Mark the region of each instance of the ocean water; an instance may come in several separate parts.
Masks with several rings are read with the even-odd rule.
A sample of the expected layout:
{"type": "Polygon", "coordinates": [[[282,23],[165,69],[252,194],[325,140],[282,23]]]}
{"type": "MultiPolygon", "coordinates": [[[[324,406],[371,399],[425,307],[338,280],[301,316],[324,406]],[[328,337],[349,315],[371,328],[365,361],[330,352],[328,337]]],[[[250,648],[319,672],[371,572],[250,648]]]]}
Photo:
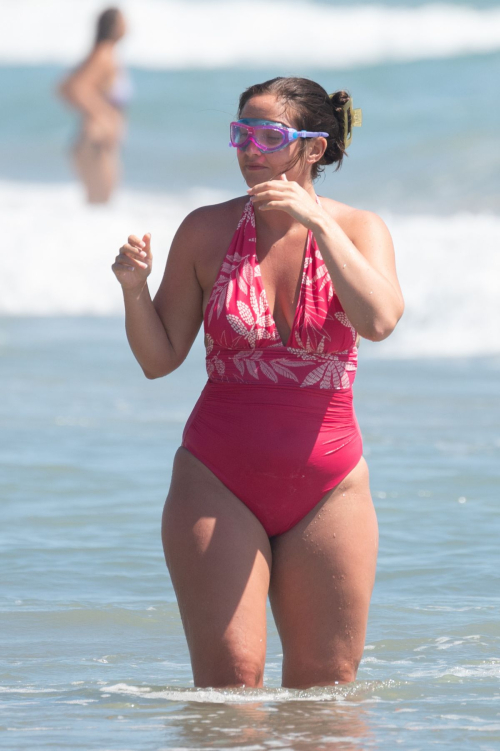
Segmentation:
{"type": "Polygon", "coordinates": [[[174,595],[164,563],[159,534],[161,512],[169,481],[172,460],[185,421],[204,382],[202,341],[198,340],[184,366],[166,379],[147,382],[129,352],[120,318],[12,318],[2,320],[1,377],[10,397],[0,404],[2,481],[2,594],[0,602],[0,699],[3,705],[0,740],[6,748],[187,749],[360,749],[396,747],[423,749],[439,744],[457,749],[497,749],[500,741],[500,626],[498,514],[500,440],[499,357],[471,358],[379,359],[362,342],[355,398],[381,531],[379,562],[365,651],[356,682],[347,686],[297,691],[280,689],[281,648],[271,617],[264,690],[194,690],[188,656],[174,595]]]}
{"type": "Polygon", "coordinates": [[[0,747],[13,750],[71,748],[128,751],[171,749],[349,749],[442,747],[496,751],[500,746],[500,636],[498,499],[500,492],[500,151],[499,147],[500,5],[490,0],[438,3],[403,0],[379,2],[255,2],[131,0],[122,3],[131,31],[122,52],[136,91],[129,110],[122,186],[108,207],[86,207],[67,160],[77,121],[53,96],[56,83],[87,49],[96,12],[103,6],[96,0],[3,0],[0,10],[0,214],[5,245],[0,276],[0,551],[0,747]],[[152,231],[154,260],[151,288],[157,289],[174,232],[189,210],[242,193],[245,188],[226,134],[241,91],[254,82],[284,74],[310,75],[331,90],[348,88],[365,115],[341,171],[319,179],[316,192],[381,214],[392,233],[407,310],[392,336],[382,343],[361,342],[355,399],[380,527],[380,554],[365,651],[356,683],[298,692],[280,689],[281,649],[271,616],[264,690],[194,690],[185,640],[159,540],[160,516],[183,426],[205,382],[201,340],[197,340],[185,365],[166,379],[147,382],[129,351],[123,330],[121,291],[109,268],[127,234],[152,231]]]}

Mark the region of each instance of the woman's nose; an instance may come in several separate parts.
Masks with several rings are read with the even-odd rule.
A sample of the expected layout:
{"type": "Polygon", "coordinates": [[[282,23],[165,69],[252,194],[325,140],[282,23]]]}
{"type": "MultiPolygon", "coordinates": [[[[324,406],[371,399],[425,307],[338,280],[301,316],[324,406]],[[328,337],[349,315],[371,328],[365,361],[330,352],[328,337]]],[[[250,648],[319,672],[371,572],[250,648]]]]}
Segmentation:
{"type": "Polygon", "coordinates": [[[245,148],[245,152],[251,154],[258,154],[258,155],[262,154],[262,152],[251,139],[249,141],[245,148]]]}

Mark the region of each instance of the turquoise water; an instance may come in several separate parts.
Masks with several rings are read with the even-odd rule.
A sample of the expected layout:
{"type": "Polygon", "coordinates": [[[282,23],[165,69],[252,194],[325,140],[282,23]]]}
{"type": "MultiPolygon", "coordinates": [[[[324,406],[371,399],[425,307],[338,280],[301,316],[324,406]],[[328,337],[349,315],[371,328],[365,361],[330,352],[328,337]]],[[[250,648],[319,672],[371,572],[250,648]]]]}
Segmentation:
{"type": "Polygon", "coordinates": [[[379,360],[376,346],[363,341],[354,394],[381,532],[379,562],[364,656],[355,685],[297,692],[280,689],[280,646],[271,618],[264,691],[193,690],[187,650],[172,588],[164,565],[159,534],[161,510],[168,487],[172,460],[186,419],[204,383],[202,345],[198,340],[185,365],[166,379],[147,382],[129,352],[121,320],[113,318],[3,318],[0,324],[1,433],[2,561],[0,648],[0,746],[17,750],[37,748],[125,749],[345,749],[446,747],[494,751],[500,742],[500,625],[498,515],[500,434],[499,357],[379,360]]]}

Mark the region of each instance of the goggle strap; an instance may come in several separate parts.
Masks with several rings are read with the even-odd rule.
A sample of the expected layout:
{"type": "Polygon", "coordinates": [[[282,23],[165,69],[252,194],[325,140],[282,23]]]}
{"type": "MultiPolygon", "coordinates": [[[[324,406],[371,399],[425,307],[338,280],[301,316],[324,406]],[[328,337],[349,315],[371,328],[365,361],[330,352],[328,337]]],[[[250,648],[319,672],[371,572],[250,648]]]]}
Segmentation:
{"type": "Polygon", "coordinates": [[[324,132],[311,132],[303,130],[302,131],[298,131],[294,137],[294,138],[301,137],[328,137],[329,135],[328,133],[324,132]]]}

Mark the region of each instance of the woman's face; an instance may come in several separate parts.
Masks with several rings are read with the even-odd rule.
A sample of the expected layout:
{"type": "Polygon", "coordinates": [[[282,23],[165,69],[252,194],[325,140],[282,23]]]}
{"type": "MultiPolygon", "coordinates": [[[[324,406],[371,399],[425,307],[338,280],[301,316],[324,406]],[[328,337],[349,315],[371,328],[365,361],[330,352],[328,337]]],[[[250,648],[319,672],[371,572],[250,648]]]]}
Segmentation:
{"type": "MultiPolygon", "coordinates": [[[[251,140],[244,149],[237,149],[238,162],[243,176],[248,186],[252,187],[265,181],[275,179],[286,171],[287,178],[301,183],[305,182],[310,175],[310,166],[300,161],[291,169],[287,169],[288,165],[294,161],[301,146],[298,140],[279,151],[270,153],[261,152],[251,140]]],[[[296,125],[286,113],[283,103],[272,94],[264,94],[250,98],[241,112],[240,118],[252,118],[273,121],[285,126],[295,128],[296,125]]]]}

